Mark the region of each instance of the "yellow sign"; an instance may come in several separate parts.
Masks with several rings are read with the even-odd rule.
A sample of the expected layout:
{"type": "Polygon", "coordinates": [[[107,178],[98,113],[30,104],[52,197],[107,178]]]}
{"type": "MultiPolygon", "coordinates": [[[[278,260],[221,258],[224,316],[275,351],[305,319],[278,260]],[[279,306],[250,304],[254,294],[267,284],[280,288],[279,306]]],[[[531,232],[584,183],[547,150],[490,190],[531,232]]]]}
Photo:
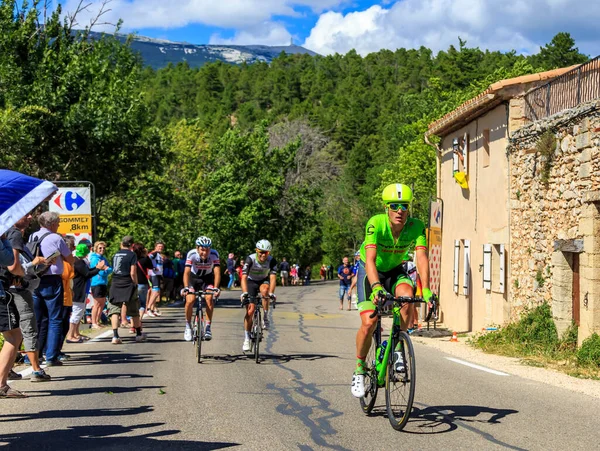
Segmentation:
{"type": "Polygon", "coordinates": [[[85,233],[92,234],[92,215],[60,215],[60,222],[58,230],[58,234],[74,234],[85,233]]]}

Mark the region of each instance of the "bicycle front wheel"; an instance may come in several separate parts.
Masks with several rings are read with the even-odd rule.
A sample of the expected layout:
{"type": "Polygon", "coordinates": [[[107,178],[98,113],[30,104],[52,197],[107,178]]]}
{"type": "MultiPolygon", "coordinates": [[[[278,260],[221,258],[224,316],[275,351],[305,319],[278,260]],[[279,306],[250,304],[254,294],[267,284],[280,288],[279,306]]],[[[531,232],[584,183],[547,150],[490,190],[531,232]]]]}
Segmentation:
{"type": "Polygon", "coordinates": [[[262,334],[261,315],[257,305],[254,317],[253,331],[254,329],[254,354],[255,362],[259,364],[259,355],[260,357],[259,350],[260,342],[262,334]]]}
{"type": "Polygon", "coordinates": [[[408,421],[412,408],[414,398],[416,379],[416,372],[414,350],[412,343],[408,334],[403,331],[399,331],[398,339],[394,339],[392,342],[394,352],[390,352],[386,368],[386,407],[389,421],[395,430],[402,430],[408,421]],[[398,352],[401,357],[401,362],[398,358],[398,352]]]}
{"type": "Polygon", "coordinates": [[[365,360],[366,365],[364,378],[365,392],[365,396],[359,399],[361,407],[364,413],[368,415],[371,413],[376,400],[378,389],[376,364],[378,341],[374,333],[372,340],[372,344],[365,360]]]}

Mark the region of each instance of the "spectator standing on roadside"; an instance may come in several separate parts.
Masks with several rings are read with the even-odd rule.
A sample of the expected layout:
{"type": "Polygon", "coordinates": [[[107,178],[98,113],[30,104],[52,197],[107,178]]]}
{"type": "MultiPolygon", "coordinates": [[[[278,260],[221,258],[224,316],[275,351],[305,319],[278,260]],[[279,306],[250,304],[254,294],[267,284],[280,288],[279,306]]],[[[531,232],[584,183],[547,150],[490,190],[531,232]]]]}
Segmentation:
{"type": "Polygon", "coordinates": [[[333,280],[333,265],[331,264],[329,265],[328,266],[328,275],[330,280],[333,280]]]}
{"type": "Polygon", "coordinates": [[[310,285],[311,275],[311,267],[309,266],[307,266],[305,270],[304,277],[304,285],[310,285]]]}
{"type": "Polygon", "coordinates": [[[127,310],[127,315],[131,317],[133,325],[136,331],[136,342],[142,342],[146,340],[142,333],[139,309],[140,304],[137,294],[137,258],[135,253],[131,251],[134,243],[133,237],[129,236],[125,236],[122,240],[120,249],[113,257],[113,274],[112,283],[109,293],[109,314],[111,321],[113,332],[112,344],[123,344],[118,332],[122,306],[125,305],[127,310]]]}
{"type": "Polygon", "coordinates": [[[290,267],[289,263],[287,261],[286,257],[283,257],[281,262],[279,266],[282,286],[286,286],[289,285],[289,281],[290,267]]]}
{"type": "Polygon", "coordinates": [[[74,267],[75,275],[73,282],[73,302],[72,313],[70,319],[69,332],[67,338],[67,342],[72,343],[82,343],[83,339],[79,332],[79,327],[82,318],[85,312],[85,302],[87,295],[87,282],[101,272],[108,269],[108,263],[103,259],[95,259],[95,266],[88,267],[88,262],[85,258],[89,255],[90,249],[84,244],[80,244],[76,246],[74,267]]]}
{"type": "Polygon", "coordinates": [[[137,259],[136,267],[138,282],[137,289],[138,287],[138,297],[140,304],[140,321],[142,321],[146,310],[149,288],[148,271],[154,268],[148,254],[147,250],[142,243],[134,243],[132,250],[136,255],[137,259]]]}
{"type": "Polygon", "coordinates": [[[226,263],[226,269],[228,276],[229,274],[229,279],[227,289],[231,289],[235,281],[236,270],[235,269],[235,256],[233,253],[229,253],[228,256],[226,263]]]}
{"type": "MultiPolygon", "coordinates": [[[[13,366],[18,349],[22,339],[22,335],[19,326],[19,313],[13,300],[13,295],[9,291],[10,282],[9,278],[8,271],[2,271],[7,277],[0,278],[0,331],[3,335],[5,340],[2,348],[0,351],[0,398],[20,398],[28,396],[23,393],[10,387],[7,383],[9,374],[13,366]]],[[[0,237],[0,265],[6,268],[14,264],[14,255],[10,243],[4,234],[0,237]]],[[[15,270],[17,276],[24,276],[23,272],[19,273],[15,270]]]]}
{"type": "Polygon", "coordinates": [[[357,278],[359,264],[360,262],[360,251],[356,251],[355,254],[354,258],[354,262],[352,266],[352,282],[349,289],[348,296],[351,300],[352,294],[357,283],[358,277],[357,278]]]}
{"type": "Polygon", "coordinates": [[[164,295],[167,302],[171,302],[174,298],[175,268],[173,262],[170,258],[170,253],[165,251],[163,254],[163,279],[164,295]]]}
{"type": "Polygon", "coordinates": [[[59,366],[63,364],[58,360],[61,344],[64,294],[62,280],[62,275],[64,268],[63,260],[73,264],[74,259],[63,238],[57,232],[59,225],[59,214],[54,212],[43,212],[38,219],[41,229],[30,236],[29,242],[38,241],[42,256],[53,263],[43,273],[38,287],[33,294],[35,311],[39,333],[38,352],[44,351],[46,355],[46,366],[59,366]],[[53,254],[58,256],[52,258],[53,254]]]}
{"type": "Polygon", "coordinates": [[[149,274],[151,283],[151,290],[148,297],[147,308],[147,312],[148,316],[153,317],[162,316],[156,307],[161,298],[161,288],[163,272],[163,262],[162,253],[165,247],[163,241],[157,241],[155,244],[155,249],[151,252],[148,255],[153,264],[153,269],[149,270],[149,274]]]}
{"type": "Polygon", "coordinates": [[[323,263],[320,268],[320,279],[323,281],[327,280],[326,279],[327,273],[327,269],[325,265],[323,263]]]}
{"type": "Polygon", "coordinates": [[[296,286],[298,282],[298,270],[295,264],[293,264],[290,270],[291,284],[294,286],[296,286]]]}
{"type": "Polygon", "coordinates": [[[91,291],[94,302],[92,309],[92,329],[97,329],[101,328],[100,323],[102,312],[104,308],[108,291],[108,276],[113,272],[108,260],[104,255],[106,251],[106,243],[103,241],[99,241],[94,244],[92,253],[90,253],[88,259],[90,268],[98,267],[98,262],[103,261],[106,269],[100,270],[91,280],[91,291]]]}
{"type": "Polygon", "coordinates": [[[182,258],[181,252],[177,250],[174,253],[173,263],[175,270],[175,275],[174,286],[173,288],[176,299],[180,299],[180,292],[183,286],[183,274],[185,262],[182,258]]]}
{"type": "MultiPolygon", "coordinates": [[[[73,299],[73,280],[75,276],[75,270],[72,264],[65,261],[62,277],[64,297],[64,306],[70,308],[69,313],[65,320],[66,313],[63,317],[63,337],[67,340],[70,325],[70,321],[72,313],[73,299]]],[[[72,254],[74,253],[76,245],[75,244],[75,237],[71,235],[67,235],[63,238],[72,254]]],[[[85,310],[85,303],[84,308],[85,310]]]]}
{"type": "Polygon", "coordinates": [[[346,295],[348,302],[348,306],[347,310],[351,310],[351,298],[349,294],[350,289],[352,281],[352,274],[351,267],[348,260],[348,257],[343,257],[342,264],[338,268],[337,274],[340,281],[339,293],[340,305],[340,309],[343,309],[343,305],[344,295],[346,295]]]}
{"type": "Polygon", "coordinates": [[[237,280],[236,278],[235,286],[239,286],[239,285],[241,282],[241,280],[243,268],[242,264],[245,260],[243,258],[239,258],[241,259],[236,267],[237,280]]]}
{"type": "MultiPolygon", "coordinates": [[[[7,268],[12,273],[18,273],[23,272],[23,277],[13,277],[10,286],[10,291],[13,295],[13,299],[20,316],[20,327],[23,338],[23,347],[33,370],[30,380],[34,382],[42,382],[52,379],[39,365],[39,353],[37,349],[38,339],[38,331],[33,302],[33,291],[39,284],[40,280],[35,271],[36,265],[43,265],[46,261],[44,257],[34,257],[26,246],[23,237],[25,230],[29,227],[31,220],[31,215],[27,214],[8,230],[6,235],[13,249],[14,264],[7,268]]],[[[10,373],[14,376],[14,371],[10,373]]]]}

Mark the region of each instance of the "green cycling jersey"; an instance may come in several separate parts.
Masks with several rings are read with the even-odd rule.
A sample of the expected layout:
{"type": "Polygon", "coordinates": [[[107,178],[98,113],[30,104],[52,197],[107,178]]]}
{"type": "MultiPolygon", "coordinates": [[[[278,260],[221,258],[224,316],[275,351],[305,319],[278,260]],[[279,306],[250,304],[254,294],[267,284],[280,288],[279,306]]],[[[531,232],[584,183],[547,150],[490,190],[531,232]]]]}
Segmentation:
{"type": "Polygon", "coordinates": [[[409,259],[408,252],[414,244],[416,250],[422,249],[427,251],[427,241],[424,223],[419,219],[408,217],[400,235],[396,241],[393,237],[391,226],[387,214],[380,214],[372,217],[367,223],[365,239],[360,250],[361,261],[366,262],[366,249],[373,248],[377,250],[376,263],[377,270],[381,272],[386,272],[395,268],[400,265],[405,261],[409,259]]]}

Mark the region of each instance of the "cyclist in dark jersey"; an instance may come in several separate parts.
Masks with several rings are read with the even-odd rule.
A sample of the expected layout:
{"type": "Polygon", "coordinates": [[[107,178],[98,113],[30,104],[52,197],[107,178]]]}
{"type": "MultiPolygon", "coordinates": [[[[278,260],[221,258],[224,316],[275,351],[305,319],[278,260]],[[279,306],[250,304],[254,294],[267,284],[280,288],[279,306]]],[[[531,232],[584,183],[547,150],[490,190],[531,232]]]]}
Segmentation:
{"type": "MultiPolygon", "coordinates": [[[[184,288],[181,293],[187,292],[185,310],[186,322],[184,338],[187,342],[192,340],[192,332],[191,323],[194,305],[196,298],[193,294],[196,290],[200,291],[206,288],[219,288],[221,278],[220,261],[218,251],[211,249],[212,242],[209,237],[202,236],[196,239],[196,249],[192,249],[187,255],[183,277],[184,288]]],[[[212,339],[211,323],[214,309],[213,298],[212,294],[205,295],[207,319],[204,337],[207,341],[212,339]]],[[[218,290],[214,296],[219,297],[220,293],[218,290]]]]}
{"type": "Polygon", "coordinates": [[[245,333],[245,337],[243,345],[243,352],[250,351],[250,333],[255,306],[247,301],[250,296],[256,296],[260,294],[263,298],[262,303],[264,311],[263,328],[268,330],[269,324],[268,314],[269,306],[269,298],[274,301],[276,300],[274,292],[276,287],[277,267],[277,262],[270,254],[272,247],[269,241],[265,240],[260,240],[256,245],[256,253],[247,257],[242,270],[241,285],[243,292],[241,296],[242,305],[246,305],[246,314],[244,319],[245,333]]]}
{"type": "MultiPolygon", "coordinates": [[[[396,296],[413,296],[415,283],[404,270],[403,262],[408,259],[408,251],[415,245],[416,263],[423,287],[423,297],[426,302],[430,301],[432,293],[429,287],[429,267],[425,227],[422,221],[408,216],[408,209],[413,198],[412,190],[404,184],[390,184],[383,190],[382,197],[387,213],[374,216],[367,222],[365,239],[360,250],[360,260],[357,276],[358,309],[361,317],[361,325],[356,338],[357,365],[352,379],[351,390],[355,397],[365,396],[364,381],[364,371],[365,359],[372,342],[372,335],[378,319],[369,317],[375,309],[377,304],[388,292],[396,296]]],[[[405,305],[401,311],[403,329],[413,325],[413,312],[410,305],[405,305]]]]}

